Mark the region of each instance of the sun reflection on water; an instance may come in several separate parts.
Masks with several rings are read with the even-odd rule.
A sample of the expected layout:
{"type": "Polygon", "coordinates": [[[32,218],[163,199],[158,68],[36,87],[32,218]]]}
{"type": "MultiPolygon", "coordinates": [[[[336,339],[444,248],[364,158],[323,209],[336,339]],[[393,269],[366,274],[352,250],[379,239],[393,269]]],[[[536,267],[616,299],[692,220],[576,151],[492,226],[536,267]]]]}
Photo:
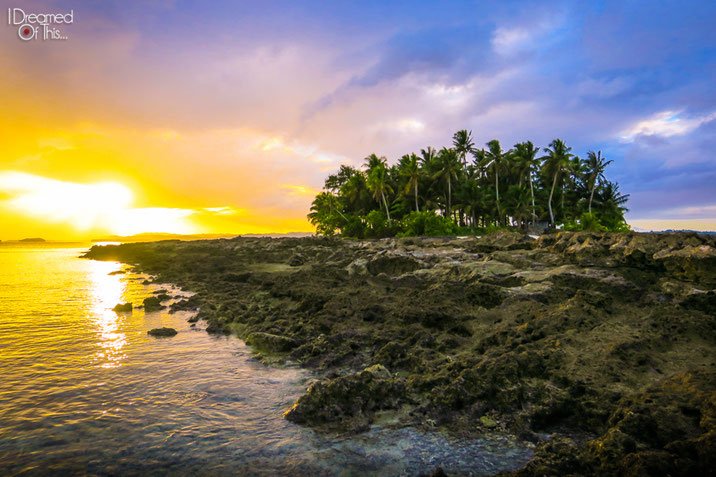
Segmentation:
{"type": "Polygon", "coordinates": [[[109,274],[120,269],[120,264],[115,262],[93,262],[90,272],[92,303],[91,311],[93,320],[97,326],[98,340],[98,349],[94,361],[98,363],[100,367],[109,368],[121,366],[121,362],[126,358],[122,348],[126,345],[126,335],[119,331],[119,321],[121,317],[112,309],[116,304],[121,303],[126,287],[125,282],[121,280],[120,276],[109,274]]]}

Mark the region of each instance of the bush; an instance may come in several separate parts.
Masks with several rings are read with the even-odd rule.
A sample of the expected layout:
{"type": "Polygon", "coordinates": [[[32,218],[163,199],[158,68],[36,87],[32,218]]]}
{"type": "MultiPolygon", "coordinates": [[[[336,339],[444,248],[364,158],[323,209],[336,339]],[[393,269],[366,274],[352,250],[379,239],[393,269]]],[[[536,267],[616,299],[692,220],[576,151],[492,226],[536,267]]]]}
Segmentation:
{"type": "Polygon", "coordinates": [[[630,228],[626,222],[621,218],[617,220],[608,220],[610,218],[600,217],[593,213],[584,212],[576,221],[569,221],[564,224],[564,230],[573,231],[601,231],[626,232],[630,230],[630,228]]]}
{"type": "Polygon", "coordinates": [[[389,223],[383,212],[378,210],[371,211],[365,218],[366,227],[365,236],[371,238],[382,238],[395,236],[400,230],[400,225],[398,221],[393,220],[389,223]]]}
{"type": "Polygon", "coordinates": [[[435,214],[429,211],[412,212],[403,218],[401,222],[401,231],[398,235],[403,237],[410,236],[439,236],[454,235],[459,232],[459,226],[449,219],[435,214]]]}
{"type": "Polygon", "coordinates": [[[341,235],[348,237],[352,237],[361,239],[366,237],[366,225],[362,217],[353,215],[349,215],[346,223],[341,229],[341,235]]]}

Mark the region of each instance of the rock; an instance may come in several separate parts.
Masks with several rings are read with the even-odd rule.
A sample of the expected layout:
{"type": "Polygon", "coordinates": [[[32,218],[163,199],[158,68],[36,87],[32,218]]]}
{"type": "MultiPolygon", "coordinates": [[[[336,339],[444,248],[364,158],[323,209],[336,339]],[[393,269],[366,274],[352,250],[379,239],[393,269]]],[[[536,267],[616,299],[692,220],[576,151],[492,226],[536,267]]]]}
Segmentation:
{"type": "Polygon", "coordinates": [[[430,473],[426,474],[419,474],[419,477],[448,477],[448,476],[442,468],[443,467],[435,467],[430,473]]]}
{"type": "Polygon", "coordinates": [[[489,428],[494,428],[498,426],[497,422],[488,416],[484,415],[479,418],[480,422],[484,427],[489,428]]]}
{"type": "Polygon", "coordinates": [[[376,364],[364,369],[364,372],[372,374],[375,378],[380,379],[390,379],[392,376],[389,370],[380,364],[376,364]]]}
{"type": "Polygon", "coordinates": [[[405,393],[405,386],[402,380],[390,378],[390,372],[381,365],[375,365],[358,373],[320,381],[313,383],[308,389],[284,415],[289,421],[315,426],[330,424],[338,424],[344,427],[362,428],[370,423],[374,412],[378,410],[395,408],[403,401],[405,393]]]}
{"type": "Polygon", "coordinates": [[[246,339],[246,343],[262,351],[277,353],[281,353],[290,351],[297,346],[296,341],[288,337],[262,332],[255,332],[248,335],[246,339]]]}
{"type": "Polygon", "coordinates": [[[157,328],[147,331],[148,335],[156,337],[173,337],[178,333],[175,329],[167,327],[163,327],[161,328],[157,328]]]}
{"type": "Polygon", "coordinates": [[[165,308],[161,303],[161,298],[154,296],[143,299],[144,308],[146,312],[149,312],[161,310],[165,308]]]}
{"type": "Polygon", "coordinates": [[[409,256],[396,254],[387,254],[383,255],[380,255],[369,261],[366,266],[368,272],[375,276],[384,273],[388,275],[399,275],[417,270],[423,266],[418,261],[409,256]]]}
{"type": "Polygon", "coordinates": [[[533,248],[535,240],[523,233],[510,231],[499,231],[478,238],[473,244],[467,247],[467,251],[474,253],[489,253],[501,250],[527,250],[533,248]]]}
{"type": "Polygon", "coordinates": [[[132,303],[125,303],[123,304],[117,304],[113,309],[113,311],[118,312],[130,312],[134,309],[132,303]]]}
{"type": "Polygon", "coordinates": [[[305,257],[304,257],[300,254],[295,254],[289,259],[288,264],[293,267],[300,266],[304,264],[305,262],[305,257]]]}
{"type": "Polygon", "coordinates": [[[210,319],[207,326],[206,331],[212,334],[222,334],[226,335],[230,334],[230,331],[223,322],[221,322],[216,319],[210,319]]]}
{"type": "Polygon", "coordinates": [[[716,286],[716,248],[705,244],[703,245],[686,247],[678,249],[674,249],[660,250],[653,255],[654,260],[661,262],[667,270],[674,276],[708,286],[716,286]]]}

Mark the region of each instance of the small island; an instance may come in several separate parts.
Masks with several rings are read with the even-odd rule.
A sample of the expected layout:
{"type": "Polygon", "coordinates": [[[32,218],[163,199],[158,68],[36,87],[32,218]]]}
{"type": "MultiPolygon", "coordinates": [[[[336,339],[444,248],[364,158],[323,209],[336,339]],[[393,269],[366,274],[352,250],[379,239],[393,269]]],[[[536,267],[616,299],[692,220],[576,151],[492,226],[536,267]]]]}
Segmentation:
{"type": "Polygon", "coordinates": [[[19,242],[26,243],[43,243],[48,242],[43,238],[36,237],[34,238],[24,238],[20,240],[19,241],[19,242]]]}

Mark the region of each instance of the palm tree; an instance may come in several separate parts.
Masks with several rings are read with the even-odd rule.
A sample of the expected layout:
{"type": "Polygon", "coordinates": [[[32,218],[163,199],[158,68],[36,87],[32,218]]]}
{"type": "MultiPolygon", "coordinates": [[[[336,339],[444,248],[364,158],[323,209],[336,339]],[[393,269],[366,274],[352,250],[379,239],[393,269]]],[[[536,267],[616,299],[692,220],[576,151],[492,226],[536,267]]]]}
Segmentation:
{"type": "Polygon", "coordinates": [[[340,209],[340,202],[338,197],[334,194],[330,192],[320,192],[313,201],[308,216],[310,222],[318,227],[318,232],[325,235],[332,235],[336,229],[341,227],[335,215],[336,213],[343,219],[343,223],[347,222],[347,219],[340,209]]]}
{"type": "Polygon", "coordinates": [[[385,195],[394,192],[388,181],[388,177],[387,160],[383,157],[378,158],[374,153],[366,158],[366,164],[368,168],[368,177],[367,184],[372,193],[374,198],[378,203],[382,203],[385,208],[387,220],[391,221],[389,206],[385,195]]]}
{"type": "Polygon", "coordinates": [[[536,156],[540,148],[536,148],[530,140],[522,143],[515,144],[514,149],[514,155],[517,160],[521,172],[525,174],[529,183],[530,188],[532,211],[532,220],[533,226],[536,221],[536,212],[533,179],[533,173],[537,168],[539,164],[539,160],[536,156]]]}
{"type": "Polygon", "coordinates": [[[497,209],[498,223],[502,222],[502,215],[500,203],[499,186],[499,170],[502,163],[503,154],[499,140],[494,139],[487,143],[488,149],[486,153],[486,158],[488,161],[486,167],[492,164],[495,178],[496,205],[497,209]]]}
{"type": "Polygon", "coordinates": [[[421,176],[420,161],[416,154],[412,153],[402,157],[399,165],[401,174],[408,179],[404,191],[407,194],[412,191],[414,195],[415,206],[415,210],[419,212],[418,195],[418,186],[421,176]]]}
{"type": "Polygon", "coordinates": [[[555,221],[552,206],[552,201],[557,182],[562,173],[569,168],[570,160],[573,156],[570,152],[571,148],[567,147],[561,139],[554,139],[545,150],[547,154],[544,158],[544,167],[547,174],[553,177],[549,198],[548,205],[550,217],[550,224],[554,227],[555,221]]]}
{"type": "Polygon", "coordinates": [[[595,202],[599,204],[600,208],[600,219],[610,228],[615,228],[619,222],[624,222],[623,214],[629,210],[625,206],[629,198],[629,194],[622,194],[619,189],[619,184],[607,181],[597,193],[597,199],[595,202]]]}
{"type": "Polygon", "coordinates": [[[339,191],[339,195],[344,198],[349,212],[354,213],[359,213],[364,214],[371,208],[373,199],[367,186],[365,174],[359,171],[350,177],[341,187],[339,191]]]}
{"type": "Polygon", "coordinates": [[[450,148],[442,148],[438,154],[437,159],[438,170],[435,177],[445,180],[447,187],[447,200],[446,217],[451,217],[452,193],[452,181],[457,179],[460,168],[460,162],[454,149],[450,148]]]}
{"type": "Polygon", "coordinates": [[[600,151],[595,152],[590,150],[587,155],[588,157],[585,164],[587,179],[587,184],[590,192],[588,207],[588,212],[591,213],[592,209],[592,204],[597,182],[601,182],[605,180],[604,172],[605,172],[607,166],[614,161],[611,160],[606,161],[604,157],[603,158],[600,151]]]}
{"type": "Polygon", "coordinates": [[[456,152],[460,158],[464,168],[467,166],[467,162],[466,157],[474,151],[474,143],[471,136],[472,132],[464,129],[456,132],[453,136],[453,147],[456,152]]]}
{"type": "Polygon", "coordinates": [[[379,157],[374,153],[367,156],[364,160],[364,165],[368,173],[375,168],[381,165],[385,167],[387,166],[387,159],[384,157],[379,157]]]}

